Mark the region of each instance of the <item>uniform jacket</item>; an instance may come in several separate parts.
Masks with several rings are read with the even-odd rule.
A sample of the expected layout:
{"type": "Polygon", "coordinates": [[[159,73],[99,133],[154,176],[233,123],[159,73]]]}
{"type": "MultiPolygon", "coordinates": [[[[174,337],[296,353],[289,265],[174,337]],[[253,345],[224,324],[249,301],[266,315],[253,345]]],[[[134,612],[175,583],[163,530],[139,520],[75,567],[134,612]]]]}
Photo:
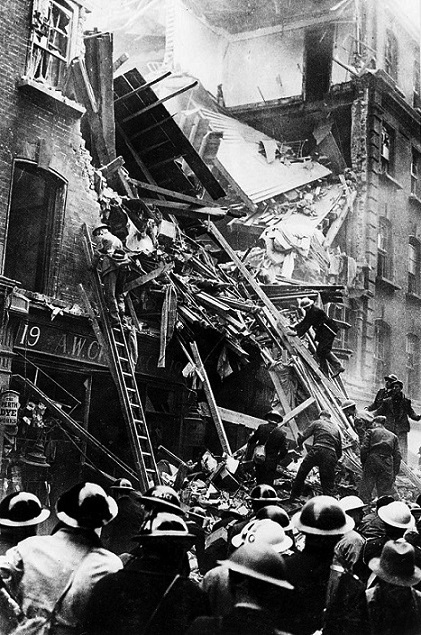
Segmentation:
{"type": "Polygon", "coordinates": [[[409,432],[410,428],[408,417],[416,421],[421,420],[421,415],[417,415],[412,408],[411,400],[402,393],[400,392],[395,395],[384,399],[378,410],[375,411],[375,416],[381,415],[386,417],[385,427],[392,432],[396,434],[409,432]]]}
{"type": "Polygon", "coordinates": [[[367,411],[373,411],[378,409],[386,397],[387,398],[391,394],[389,389],[388,389],[384,387],[384,388],[379,389],[374,399],[373,403],[366,407],[367,411]]]}
{"type": "Polygon", "coordinates": [[[392,585],[383,586],[379,583],[366,590],[366,594],[372,635],[419,635],[421,632],[421,593],[413,588],[403,587],[392,585]]]}
{"type": "Polygon", "coordinates": [[[342,456],[342,444],[340,431],[338,426],[332,421],[323,418],[315,421],[307,427],[304,433],[300,434],[300,443],[313,435],[313,447],[323,447],[334,451],[338,459],[342,456]]]}
{"type": "Polygon", "coordinates": [[[331,318],[321,309],[313,305],[306,311],[305,317],[294,327],[298,336],[302,336],[308,331],[310,327],[313,327],[315,334],[315,338],[318,342],[326,338],[331,339],[335,336],[339,329],[335,321],[331,318]]]}
{"type": "Polygon", "coordinates": [[[241,604],[234,606],[229,614],[223,617],[201,617],[196,619],[185,635],[287,635],[289,634],[276,628],[276,622],[271,614],[256,606],[251,606],[241,604]]]}
{"type": "Polygon", "coordinates": [[[102,275],[105,275],[111,271],[118,269],[118,263],[113,260],[113,254],[118,249],[122,250],[123,246],[122,241],[116,236],[110,233],[107,236],[102,238],[100,244],[95,252],[93,262],[94,266],[100,265],[100,271],[102,275]]]}
{"type": "Polygon", "coordinates": [[[71,588],[66,595],[56,615],[57,628],[52,629],[51,635],[74,635],[82,632],[81,625],[92,589],[101,578],[109,573],[118,571],[122,566],[120,559],[102,547],[98,537],[92,532],[68,528],[64,528],[49,536],[36,536],[25,539],[16,546],[8,550],[5,556],[0,557],[0,573],[11,593],[18,601],[27,617],[48,616],[67,584],[73,571],[76,571],[71,588]]]}
{"type": "Polygon", "coordinates": [[[144,513],[140,502],[135,498],[136,494],[126,493],[117,500],[118,508],[118,515],[113,521],[104,527],[101,533],[101,539],[105,547],[117,555],[130,552],[134,548],[135,544],[132,537],[137,533],[144,517],[144,513]]]}
{"type": "Polygon", "coordinates": [[[362,465],[364,465],[369,455],[374,454],[393,457],[393,468],[394,474],[398,474],[401,461],[401,453],[399,447],[398,437],[383,426],[370,428],[365,434],[360,452],[362,465]]]}
{"type": "Polygon", "coordinates": [[[209,614],[205,594],[194,581],[185,577],[179,577],[164,599],[164,595],[174,580],[176,572],[167,570],[160,563],[147,557],[135,557],[121,571],[103,578],[95,588],[86,611],[85,631],[86,635],[182,635],[197,616],[209,614]],[[146,632],[146,627],[154,612],[159,607],[146,632]]]}
{"type": "Polygon", "coordinates": [[[288,449],[286,438],[284,431],[270,423],[266,423],[260,425],[250,438],[248,442],[247,457],[251,457],[254,447],[260,444],[266,444],[266,463],[276,465],[278,461],[285,457],[287,455],[288,449]]]}

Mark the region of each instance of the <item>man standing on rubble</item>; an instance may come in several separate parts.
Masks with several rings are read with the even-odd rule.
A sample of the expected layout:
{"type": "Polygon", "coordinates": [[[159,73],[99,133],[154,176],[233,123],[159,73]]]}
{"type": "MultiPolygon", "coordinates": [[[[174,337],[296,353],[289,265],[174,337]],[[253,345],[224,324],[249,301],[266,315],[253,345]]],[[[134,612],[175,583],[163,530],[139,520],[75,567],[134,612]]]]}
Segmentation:
{"type": "Polygon", "coordinates": [[[360,485],[360,495],[364,502],[368,503],[371,499],[373,489],[376,488],[377,496],[393,495],[395,480],[400,468],[401,458],[401,454],[397,436],[385,428],[386,417],[377,415],[374,419],[369,430],[365,434],[364,439],[361,445],[361,461],[363,468],[363,473],[360,485]]]}
{"type": "Polygon", "coordinates": [[[342,454],[342,447],[341,434],[338,426],[331,419],[330,412],[324,410],[320,412],[319,419],[310,424],[303,434],[299,434],[297,438],[298,446],[302,446],[303,442],[312,435],[313,437],[313,445],[304,458],[291,487],[291,500],[297,499],[300,495],[307,476],[313,467],[317,466],[319,468],[320,480],[323,494],[329,495],[333,495],[334,487],[336,465],[342,454]]]}
{"type": "Polygon", "coordinates": [[[398,437],[400,450],[404,460],[407,461],[408,445],[408,433],[410,429],[409,417],[416,421],[421,421],[421,414],[416,414],[412,407],[411,400],[404,395],[402,391],[403,387],[403,382],[399,380],[393,381],[390,388],[391,394],[383,400],[380,406],[374,413],[375,416],[385,416],[386,420],[384,425],[386,429],[394,433],[398,437]]]}
{"type": "Polygon", "coordinates": [[[345,370],[336,357],[332,352],[332,348],[335,337],[339,329],[335,321],[327,315],[325,311],[315,306],[314,301],[307,297],[299,300],[299,307],[303,309],[305,313],[304,318],[292,328],[300,338],[312,327],[314,331],[314,338],[317,343],[316,354],[319,361],[321,371],[327,376],[329,376],[328,365],[328,361],[331,366],[331,377],[336,377],[345,370]]]}
{"type": "Polygon", "coordinates": [[[264,484],[273,485],[276,475],[277,462],[287,456],[288,450],[286,435],[282,429],[277,426],[283,421],[283,417],[275,410],[271,410],[264,415],[267,423],[259,425],[248,441],[246,452],[246,460],[252,459],[255,450],[257,446],[264,446],[265,450],[265,457],[261,464],[255,463],[256,480],[257,484],[264,484]]]}
{"type": "Polygon", "coordinates": [[[93,231],[93,236],[99,240],[93,259],[93,266],[99,268],[104,288],[105,301],[110,315],[112,326],[117,326],[121,323],[119,318],[123,318],[125,314],[125,302],[123,288],[125,281],[127,269],[130,261],[124,250],[121,240],[110,232],[107,225],[103,224],[96,227],[93,231]]]}

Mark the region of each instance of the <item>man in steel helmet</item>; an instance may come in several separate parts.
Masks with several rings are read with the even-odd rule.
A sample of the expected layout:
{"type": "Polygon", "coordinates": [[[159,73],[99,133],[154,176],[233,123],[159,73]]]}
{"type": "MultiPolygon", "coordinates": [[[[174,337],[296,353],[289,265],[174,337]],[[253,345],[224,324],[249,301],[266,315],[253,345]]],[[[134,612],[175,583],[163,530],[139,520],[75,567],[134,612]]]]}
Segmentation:
{"type": "Polygon", "coordinates": [[[179,515],[165,511],[160,511],[146,522],[134,539],[142,547],[134,553],[135,557],[127,563],[119,575],[106,576],[101,584],[95,586],[86,614],[85,635],[153,635],[157,632],[161,635],[182,635],[194,618],[208,613],[204,594],[195,582],[186,576],[184,570],[185,557],[196,537],[189,533],[186,523],[179,515]]]}
{"type": "Polygon", "coordinates": [[[266,423],[260,425],[251,436],[248,441],[246,453],[246,460],[251,459],[256,446],[264,445],[265,449],[265,456],[263,464],[255,464],[256,484],[264,484],[273,485],[275,479],[278,462],[287,456],[288,452],[288,447],[285,432],[278,426],[283,420],[282,415],[275,410],[271,410],[265,414],[266,423]]]}
{"type": "Polygon", "coordinates": [[[323,633],[335,633],[331,626],[347,620],[354,630],[341,630],[335,632],[348,633],[367,633],[363,623],[365,618],[360,615],[360,602],[364,605],[364,587],[362,583],[355,585],[346,577],[342,576],[340,591],[341,603],[335,592],[335,601],[329,608],[329,624],[324,617],[330,581],[332,577],[331,567],[333,559],[335,546],[341,537],[354,528],[354,521],[345,514],[338,501],[332,497],[323,495],[311,498],[293,518],[292,522],[296,529],[305,536],[305,545],[303,551],[292,554],[285,561],[287,578],[295,588],[288,605],[285,609],[288,618],[285,624],[286,630],[296,635],[311,635],[323,627],[323,633]],[[348,596],[349,606],[343,596],[348,596]]]}

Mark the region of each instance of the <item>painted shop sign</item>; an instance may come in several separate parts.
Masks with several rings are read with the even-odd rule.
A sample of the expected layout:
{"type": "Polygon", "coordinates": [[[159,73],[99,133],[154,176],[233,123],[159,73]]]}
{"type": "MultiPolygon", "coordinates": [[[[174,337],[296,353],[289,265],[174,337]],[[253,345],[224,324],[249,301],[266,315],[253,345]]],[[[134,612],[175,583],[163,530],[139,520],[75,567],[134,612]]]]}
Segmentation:
{"type": "Polygon", "coordinates": [[[101,365],[106,365],[105,359],[100,346],[95,338],[65,331],[46,324],[21,323],[19,327],[18,333],[15,344],[16,348],[24,348],[62,358],[69,359],[101,365]]]}
{"type": "MultiPolygon", "coordinates": [[[[66,331],[64,327],[53,326],[47,323],[21,322],[19,326],[15,347],[19,349],[31,350],[38,353],[43,353],[64,359],[71,360],[103,366],[107,366],[106,360],[101,348],[95,337],[66,331]]],[[[158,378],[174,379],[175,375],[181,376],[183,367],[181,363],[169,360],[166,368],[157,368],[159,349],[158,343],[140,335],[138,343],[139,349],[139,354],[136,371],[140,373],[158,378]]]]}
{"type": "Polygon", "coordinates": [[[6,390],[0,394],[0,425],[11,425],[13,426],[17,424],[18,416],[18,412],[20,404],[19,401],[19,394],[15,391],[10,390],[6,390]]]}

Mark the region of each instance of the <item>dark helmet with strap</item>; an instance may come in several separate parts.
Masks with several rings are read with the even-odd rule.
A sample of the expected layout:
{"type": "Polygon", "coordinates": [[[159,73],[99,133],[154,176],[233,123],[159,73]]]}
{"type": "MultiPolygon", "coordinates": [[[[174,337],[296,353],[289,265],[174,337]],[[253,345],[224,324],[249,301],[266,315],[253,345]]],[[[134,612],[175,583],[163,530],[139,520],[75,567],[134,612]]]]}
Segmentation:
{"type": "Polygon", "coordinates": [[[250,493],[250,497],[252,501],[262,501],[268,504],[279,502],[280,499],[278,497],[276,491],[272,486],[265,484],[261,484],[254,487],[250,493]]]}
{"type": "Polygon", "coordinates": [[[145,492],[139,499],[144,506],[149,509],[153,508],[159,511],[167,511],[174,514],[183,515],[184,513],[181,506],[179,497],[177,493],[172,487],[165,485],[155,485],[145,492]]]}
{"type": "Polygon", "coordinates": [[[262,520],[265,519],[269,519],[275,522],[281,526],[285,530],[291,529],[290,519],[286,511],[282,507],[275,505],[268,505],[261,508],[256,514],[256,519],[262,520]]]}
{"type": "Polygon", "coordinates": [[[294,527],[303,533],[308,534],[326,536],[335,536],[342,535],[353,529],[354,525],[353,519],[345,513],[336,499],[330,496],[322,495],[313,498],[306,503],[300,512],[295,515],[292,520],[294,527]]]}

